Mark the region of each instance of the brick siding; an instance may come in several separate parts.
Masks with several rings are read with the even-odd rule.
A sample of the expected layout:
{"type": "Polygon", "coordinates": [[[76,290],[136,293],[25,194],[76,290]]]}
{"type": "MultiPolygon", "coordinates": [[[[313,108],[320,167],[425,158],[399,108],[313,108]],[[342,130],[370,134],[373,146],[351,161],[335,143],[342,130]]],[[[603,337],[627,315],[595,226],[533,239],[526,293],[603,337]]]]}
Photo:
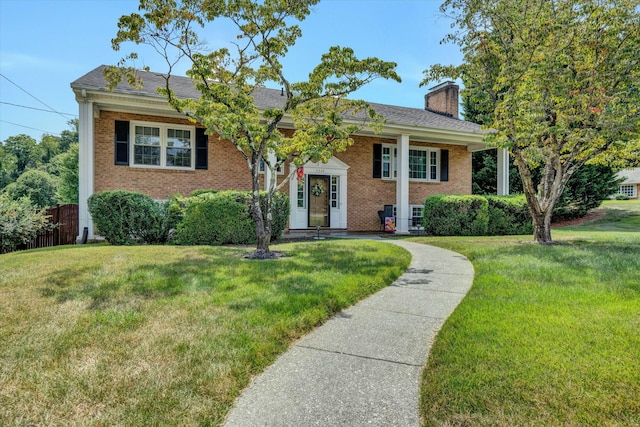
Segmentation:
{"type": "MultiPolygon", "coordinates": [[[[379,230],[380,224],[377,211],[383,209],[384,204],[396,204],[396,180],[373,179],[373,144],[395,144],[397,140],[372,137],[355,137],[353,146],[348,148],[345,152],[337,154],[336,157],[350,166],[348,173],[348,205],[347,222],[349,231],[366,231],[379,230]]],[[[471,176],[472,167],[471,160],[471,153],[463,146],[417,143],[410,140],[410,146],[425,147],[434,147],[449,150],[449,181],[432,183],[414,182],[409,182],[409,204],[423,204],[428,196],[436,194],[471,194],[472,185],[471,176]]]]}
{"type": "MultiPolygon", "coordinates": [[[[128,120],[193,125],[186,120],[107,111],[101,111],[99,118],[95,119],[94,192],[119,189],[141,192],[157,199],[167,199],[176,194],[187,195],[198,189],[232,189],[249,190],[251,186],[251,177],[243,158],[230,142],[209,135],[208,169],[187,171],[119,166],[114,165],[114,142],[115,120],[128,120]]],[[[380,228],[377,211],[382,209],[384,204],[396,204],[396,181],[372,178],[373,170],[373,144],[381,143],[396,144],[396,139],[356,136],[354,145],[335,157],[348,164],[348,208],[347,217],[348,229],[352,231],[372,231],[380,228]]],[[[471,194],[471,153],[463,146],[417,143],[410,141],[411,146],[435,147],[449,150],[449,182],[425,183],[409,182],[409,204],[422,204],[427,196],[435,194],[471,194]]],[[[282,189],[288,193],[288,185],[282,189]]]]}

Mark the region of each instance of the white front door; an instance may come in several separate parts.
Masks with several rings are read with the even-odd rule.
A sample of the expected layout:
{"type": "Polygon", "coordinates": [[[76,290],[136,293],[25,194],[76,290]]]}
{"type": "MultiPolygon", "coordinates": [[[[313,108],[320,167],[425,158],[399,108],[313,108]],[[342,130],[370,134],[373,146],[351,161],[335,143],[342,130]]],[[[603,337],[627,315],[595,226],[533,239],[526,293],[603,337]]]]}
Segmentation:
{"type": "Polygon", "coordinates": [[[291,212],[289,226],[291,230],[314,228],[318,226],[337,229],[347,229],[347,173],[349,166],[335,158],[330,158],[326,164],[310,162],[304,165],[301,177],[294,173],[290,182],[290,192],[291,212]]]}

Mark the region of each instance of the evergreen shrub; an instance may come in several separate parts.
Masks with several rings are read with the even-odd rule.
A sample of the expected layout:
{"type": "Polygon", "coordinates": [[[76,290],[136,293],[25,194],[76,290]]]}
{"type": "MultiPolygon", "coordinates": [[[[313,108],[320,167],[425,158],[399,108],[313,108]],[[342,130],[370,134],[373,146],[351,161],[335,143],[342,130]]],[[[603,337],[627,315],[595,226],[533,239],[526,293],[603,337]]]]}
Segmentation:
{"type": "Polygon", "coordinates": [[[423,212],[425,229],[426,233],[434,235],[483,235],[487,234],[489,217],[488,210],[488,203],[486,198],[480,196],[460,195],[436,195],[426,198],[423,212]]]}
{"type": "MultiPolygon", "coordinates": [[[[204,191],[185,200],[181,214],[182,218],[176,229],[174,243],[185,245],[256,244],[255,224],[251,210],[252,195],[250,191],[235,191],[231,190],[216,192],[204,191]]],[[[273,198],[272,217],[272,240],[279,238],[284,230],[289,216],[289,200],[285,193],[276,193],[273,198]]],[[[260,198],[263,211],[266,212],[266,193],[261,193],[260,198]]],[[[175,202],[168,211],[178,210],[179,203],[175,202]]]]}
{"type": "Polygon", "coordinates": [[[121,190],[97,192],[88,198],[89,211],[99,234],[104,237],[107,242],[114,245],[152,244],[161,244],[167,241],[169,229],[169,224],[167,210],[167,203],[156,202],[149,196],[139,193],[121,190]]]}
{"type": "Polygon", "coordinates": [[[529,234],[533,233],[532,219],[528,209],[526,198],[524,195],[515,195],[511,196],[486,196],[488,203],[488,210],[489,218],[487,235],[514,235],[529,234]]]}

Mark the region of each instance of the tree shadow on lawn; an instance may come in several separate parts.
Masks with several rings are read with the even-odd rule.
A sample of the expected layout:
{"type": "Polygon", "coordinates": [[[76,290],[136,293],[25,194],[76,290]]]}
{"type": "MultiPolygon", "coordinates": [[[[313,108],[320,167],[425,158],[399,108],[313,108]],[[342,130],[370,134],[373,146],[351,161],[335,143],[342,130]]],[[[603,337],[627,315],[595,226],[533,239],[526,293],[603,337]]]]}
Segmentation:
{"type": "MultiPolygon", "coordinates": [[[[103,265],[82,267],[74,266],[58,270],[48,276],[40,290],[42,297],[53,298],[60,304],[72,300],[90,300],[88,309],[99,310],[125,306],[140,300],[172,299],[189,294],[205,295],[216,305],[222,305],[234,310],[253,309],[260,306],[269,311],[276,310],[282,305],[290,304],[292,300],[306,301],[302,306],[322,300],[334,285],[334,281],[341,275],[351,273],[354,267],[352,262],[353,252],[350,247],[331,246],[327,251],[306,251],[304,247],[287,249],[288,257],[276,260],[260,261],[244,260],[244,251],[230,248],[221,254],[220,248],[194,248],[190,256],[174,262],[152,261],[123,267],[121,271],[110,271],[103,265]]],[[[358,265],[359,274],[374,274],[380,266],[374,265],[358,265]]]]}

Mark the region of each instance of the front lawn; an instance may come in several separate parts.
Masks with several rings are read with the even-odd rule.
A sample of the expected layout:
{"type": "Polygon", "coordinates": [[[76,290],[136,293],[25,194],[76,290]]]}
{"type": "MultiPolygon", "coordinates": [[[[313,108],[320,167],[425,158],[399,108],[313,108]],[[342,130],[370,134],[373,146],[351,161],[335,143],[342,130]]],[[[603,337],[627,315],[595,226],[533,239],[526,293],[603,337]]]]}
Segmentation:
{"type": "Polygon", "coordinates": [[[417,238],[419,242],[445,247],[464,254],[473,262],[476,274],[474,284],[467,296],[443,327],[436,339],[423,374],[421,408],[424,425],[512,426],[516,425],[621,426],[640,425],[640,201],[605,202],[607,217],[596,222],[552,231],[552,236],[560,245],[542,246],[531,243],[531,236],[452,238],[417,238]]]}
{"type": "Polygon", "coordinates": [[[250,261],[243,259],[246,249],[235,248],[151,246],[118,247],[98,245],[29,251],[0,255],[0,425],[220,425],[235,399],[251,379],[276,359],[291,343],[337,311],[388,285],[406,270],[411,257],[400,247],[375,242],[351,240],[285,244],[272,247],[291,256],[272,261],[250,261]]]}

